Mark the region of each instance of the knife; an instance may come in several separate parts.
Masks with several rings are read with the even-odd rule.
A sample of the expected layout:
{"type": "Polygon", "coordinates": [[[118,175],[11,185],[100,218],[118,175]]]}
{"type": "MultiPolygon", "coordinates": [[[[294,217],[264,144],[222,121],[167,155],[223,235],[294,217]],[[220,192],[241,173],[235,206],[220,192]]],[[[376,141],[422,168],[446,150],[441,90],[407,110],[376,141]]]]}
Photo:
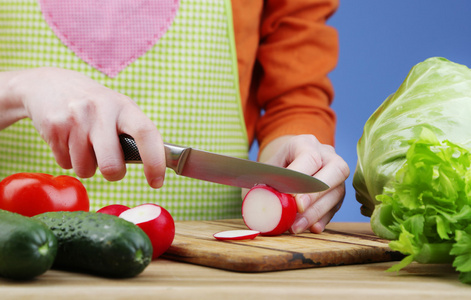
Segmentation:
{"type": "MultiPolygon", "coordinates": [[[[266,184],[284,193],[290,193],[294,194],[303,193],[313,193],[326,190],[330,187],[320,180],[306,174],[292,170],[249,160],[232,157],[199,150],[193,148],[164,143],[166,159],[166,166],[174,170],[177,175],[193,178],[216,183],[250,189],[258,184],[266,184]]],[[[138,148],[133,138],[128,135],[123,134],[119,136],[126,163],[142,163],[138,148]]]]}

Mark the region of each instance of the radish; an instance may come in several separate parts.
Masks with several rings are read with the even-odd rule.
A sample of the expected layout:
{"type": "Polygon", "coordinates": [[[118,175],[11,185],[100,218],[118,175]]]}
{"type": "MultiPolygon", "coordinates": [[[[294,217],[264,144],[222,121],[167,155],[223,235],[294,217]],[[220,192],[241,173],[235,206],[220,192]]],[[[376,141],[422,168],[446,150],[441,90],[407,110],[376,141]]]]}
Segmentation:
{"type": "Polygon", "coordinates": [[[222,240],[236,240],[253,239],[260,234],[260,232],[255,230],[226,230],[228,231],[223,231],[216,233],[213,235],[215,239],[222,240]]]}
{"type": "Polygon", "coordinates": [[[266,185],[256,185],[245,195],[242,205],[242,214],[243,220],[247,227],[252,230],[260,231],[261,235],[279,235],[287,231],[292,225],[294,223],[297,212],[297,204],[293,195],[282,193],[271,187],[266,185]]]}
{"type": "Polygon", "coordinates": [[[130,208],[124,205],[118,204],[112,204],[114,205],[110,205],[103,207],[96,212],[99,213],[103,213],[111,215],[118,216],[123,212],[129,209],[131,209],[130,208]]]}
{"type": "Polygon", "coordinates": [[[119,217],[131,222],[140,227],[148,236],[151,241],[153,248],[153,259],[155,259],[164,253],[171,245],[175,236],[175,224],[173,218],[169,212],[159,205],[150,203],[148,204],[143,204],[129,209],[121,213],[119,217]]]}

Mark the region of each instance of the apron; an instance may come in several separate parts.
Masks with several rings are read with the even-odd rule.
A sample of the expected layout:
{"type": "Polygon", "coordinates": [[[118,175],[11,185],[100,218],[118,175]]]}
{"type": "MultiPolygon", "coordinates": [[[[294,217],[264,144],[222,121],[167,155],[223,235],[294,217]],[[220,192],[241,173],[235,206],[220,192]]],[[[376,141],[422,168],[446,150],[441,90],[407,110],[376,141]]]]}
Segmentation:
{"type": "MultiPolygon", "coordinates": [[[[230,1],[202,0],[137,1],[133,0],[2,0],[0,7],[0,71],[6,71],[51,66],[79,71],[106,86],[130,97],[156,125],[166,142],[247,159],[248,145],[239,92],[236,55],[230,1]]],[[[167,170],[164,186],[156,191],[147,185],[141,164],[128,164],[126,178],[117,182],[107,182],[98,171],[93,178],[81,179],[89,194],[92,212],[109,204],[123,204],[131,207],[144,203],[156,203],[166,208],[176,220],[218,219],[240,217],[241,189],[177,176],[171,169],[167,170]]],[[[41,138],[29,119],[23,119],[0,132],[0,179],[17,172],[36,172],[76,176],[72,170],[63,170],[57,164],[48,146],[41,138]]]]}

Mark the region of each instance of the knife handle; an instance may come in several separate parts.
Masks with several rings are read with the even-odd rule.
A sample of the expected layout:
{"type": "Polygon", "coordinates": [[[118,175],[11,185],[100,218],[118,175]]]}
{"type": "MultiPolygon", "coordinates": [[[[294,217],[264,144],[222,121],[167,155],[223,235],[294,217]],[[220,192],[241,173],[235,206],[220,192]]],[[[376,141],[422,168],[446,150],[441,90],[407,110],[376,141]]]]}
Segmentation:
{"type": "MultiPolygon", "coordinates": [[[[164,143],[165,152],[166,160],[166,166],[174,170],[177,174],[181,174],[182,169],[188,155],[192,148],[188,148],[166,143],[164,143]]],[[[136,143],[134,139],[130,136],[126,134],[121,134],[119,137],[124,156],[125,163],[143,163],[136,143]]]]}

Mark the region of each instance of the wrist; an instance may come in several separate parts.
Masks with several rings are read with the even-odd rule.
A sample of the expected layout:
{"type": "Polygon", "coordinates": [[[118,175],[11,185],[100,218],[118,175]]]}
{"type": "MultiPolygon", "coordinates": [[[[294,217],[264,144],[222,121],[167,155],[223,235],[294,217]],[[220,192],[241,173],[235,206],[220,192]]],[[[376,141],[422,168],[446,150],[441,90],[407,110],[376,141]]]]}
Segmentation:
{"type": "Polygon", "coordinates": [[[21,85],[24,85],[21,74],[26,71],[8,71],[6,72],[0,72],[0,130],[3,129],[20,120],[27,117],[27,112],[23,103],[21,93],[21,85]]]}

